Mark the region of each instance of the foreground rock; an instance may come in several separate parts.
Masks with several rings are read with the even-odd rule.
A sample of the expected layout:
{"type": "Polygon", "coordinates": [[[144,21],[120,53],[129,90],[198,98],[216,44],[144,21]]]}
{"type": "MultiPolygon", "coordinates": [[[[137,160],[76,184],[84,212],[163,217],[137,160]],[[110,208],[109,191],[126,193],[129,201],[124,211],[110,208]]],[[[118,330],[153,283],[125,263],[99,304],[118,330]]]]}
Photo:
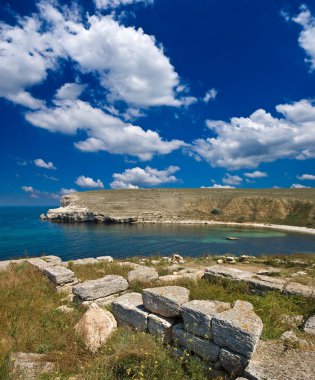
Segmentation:
{"type": "Polygon", "coordinates": [[[87,348],[93,353],[97,351],[106,341],[110,335],[117,327],[117,323],[112,313],[101,308],[95,303],[90,306],[88,310],[82,317],[75,327],[76,333],[80,335],[83,339],[85,343],[87,348]]]}
{"type": "Polygon", "coordinates": [[[250,303],[243,301],[236,301],[232,309],[219,314],[213,317],[212,322],[212,331],[214,342],[218,345],[249,358],[254,351],[259,340],[263,326],[261,319],[253,312],[253,307],[250,303]]]}
{"type": "Polygon", "coordinates": [[[10,357],[10,370],[11,378],[15,380],[35,380],[41,375],[50,374],[54,372],[56,368],[56,363],[49,361],[47,355],[43,354],[27,353],[13,353],[10,357]]]}
{"type": "Polygon", "coordinates": [[[283,343],[272,341],[260,341],[254,354],[245,370],[244,375],[248,380],[314,380],[315,366],[315,351],[309,351],[297,349],[288,349],[283,343]]]}
{"type": "Polygon", "coordinates": [[[231,305],[228,303],[216,301],[199,300],[195,300],[182,305],[182,316],[184,321],[185,329],[195,335],[210,339],[212,338],[211,323],[213,317],[219,313],[230,309],[231,305]]]}
{"type": "Polygon", "coordinates": [[[112,310],[115,317],[119,324],[131,326],[140,331],[147,331],[148,321],[148,317],[149,313],[144,307],[141,293],[128,293],[117,298],[112,304],[112,310]]]}
{"type": "Polygon", "coordinates": [[[78,297],[82,301],[91,301],[106,297],[110,295],[124,291],[128,288],[128,283],[122,276],[114,275],[107,275],[100,279],[86,281],[77,285],[73,287],[73,294],[78,297]]]}
{"type": "Polygon", "coordinates": [[[62,286],[71,283],[77,282],[77,280],[75,277],[74,272],[62,266],[49,266],[43,270],[43,273],[57,286],[62,286]]]}
{"type": "Polygon", "coordinates": [[[191,351],[195,353],[205,360],[214,363],[218,360],[219,357],[220,347],[215,344],[212,341],[195,336],[189,332],[185,331],[183,324],[179,324],[173,327],[173,332],[174,342],[185,348],[189,351],[191,351]]]}
{"type": "Polygon", "coordinates": [[[185,288],[177,286],[166,286],[164,287],[158,287],[154,288],[144,289],[142,294],[143,296],[143,302],[146,309],[152,312],[165,317],[175,317],[180,316],[183,304],[189,302],[189,290],[185,288]]]}
{"type": "Polygon", "coordinates": [[[161,341],[165,344],[171,343],[173,337],[172,336],[172,329],[174,325],[178,323],[178,319],[176,318],[168,318],[159,316],[155,314],[150,314],[148,317],[148,327],[149,333],[155,336],[161,341]]]}
{"type": "Polygon", "coordinates": [[[149,282],[157,280],[159,276],[157,271],[153,268],[143,266],[137,268],[133,270],[128,273],[128,282],[149,282]]]}
{"type": "Polygon", "coordinates": [[[305,332],[310,334],[315,335],[315,315],[311,317],[306,321],[306,322],[303,329],[304,331],[305,332]]]}

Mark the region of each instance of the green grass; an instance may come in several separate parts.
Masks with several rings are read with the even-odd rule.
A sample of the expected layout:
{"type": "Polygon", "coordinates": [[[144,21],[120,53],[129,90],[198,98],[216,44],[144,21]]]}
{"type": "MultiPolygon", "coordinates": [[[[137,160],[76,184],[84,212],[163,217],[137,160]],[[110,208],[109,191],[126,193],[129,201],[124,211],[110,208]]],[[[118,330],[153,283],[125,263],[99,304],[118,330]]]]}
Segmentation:
{"type": "MultiPolygon", "coordinates": [[[[171,356],[169,350],[149,334],[135,332],[125,328],[119,328],[112,336],[105,346],[94,356],[86,350],[81,339],[74,334],[74,327],[84,312],[84,308],[67,302],[62,294],[56,292],[47,278],[26,263],[18,266],[12,266],[7,272],[0,272],[0,379],[9,380],[7,364],[10,352],[25,352],[46,353],[51,360],[57,361],[57,372],[51,376],[41,377],[42,380],[52,380],[59,376],[61,380],[66,380],[70,376],[80,373],[83,380],[106,380],[143,379],[202,380],[206,379],[204,364],[189,356],[182,359],[171,356]],[[72,314],[62,314],[55,309],[62,304],[67,304],[75,309],[72,314]]],[[[204,280],[192,281],[182,280],[175,283],[190,289],[191,299],[209,299],[233,302],[238,299],[249,301],[253,304],[256,312],[262,318],[264,325],[262,339],[275,339],[291,327],[282,321],[282,315],[302,315],[306,317],[315,314],[315,305],[313,301],[299,297],[285,296],[271,291],[262,296],[251,294],[246,284],[226,280],[211,282],[204,280]]],[[[102,263],[92,266],[87,265],[74,267],[77,276],[88,279],[114,273],[126,276],[130,268],[113,263],[102,263]]],[[[150,284],[133,283],[130,290],[139,292],[145,287],[159,286],[159,282],[150,284]]]]}

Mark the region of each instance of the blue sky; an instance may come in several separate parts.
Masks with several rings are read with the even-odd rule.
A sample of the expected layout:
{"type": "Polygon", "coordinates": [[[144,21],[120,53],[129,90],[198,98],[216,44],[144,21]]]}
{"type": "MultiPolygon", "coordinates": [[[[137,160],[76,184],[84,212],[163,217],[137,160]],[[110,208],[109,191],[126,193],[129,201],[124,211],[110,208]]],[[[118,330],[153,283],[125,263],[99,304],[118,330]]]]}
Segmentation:
{"type": "Polygon", "coordinates": [[[2,0],[0,7],[0,101],[1,120],[0,163],[1,172],[0,205],[25,204],[56,204],[62,194],[92,189],[164,187],[236,187],[240,188],[315,187],[315,5],[313,1],[266,0],[262,1],[240,0],[124,0],[64,1],[2,0]]]}

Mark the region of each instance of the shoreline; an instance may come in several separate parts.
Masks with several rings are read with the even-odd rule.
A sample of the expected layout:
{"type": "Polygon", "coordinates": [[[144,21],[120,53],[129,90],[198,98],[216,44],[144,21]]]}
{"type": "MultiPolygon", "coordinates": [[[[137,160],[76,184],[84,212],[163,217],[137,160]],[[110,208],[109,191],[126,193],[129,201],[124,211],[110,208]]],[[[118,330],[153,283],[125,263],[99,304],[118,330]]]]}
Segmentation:
{"type": "Polygon", "coordinates": [[[198,224],[218,226],[224,226],[245,227],[267,229],[277,230],[289,232],[294,232],[304,234],[308,234],[315,235],[315,228],[311,228],[299,226],[280,225],[263,223],[256,223],[246,222],[242,223],[234,222],[209,221],[199,220],[190,220],[180,221],[166,220],[164,221],[146,221],[136,222],[133,224],[190,224],[194,224],[198,225],[198,224]]]}

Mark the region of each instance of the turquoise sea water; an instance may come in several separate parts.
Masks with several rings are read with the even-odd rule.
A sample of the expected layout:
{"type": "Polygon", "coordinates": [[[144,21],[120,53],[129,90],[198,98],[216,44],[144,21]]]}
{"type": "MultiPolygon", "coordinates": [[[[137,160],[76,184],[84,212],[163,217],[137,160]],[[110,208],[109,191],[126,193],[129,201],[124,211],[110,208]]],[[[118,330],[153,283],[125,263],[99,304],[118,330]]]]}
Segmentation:
{"type": "Polygon", "coordinates": [[[221,254],[230,253],[238,255],[245,254],[255,255],[272,254],[315,253],[315,235],[296,234],[262,229],[238,229],[226,227],[214,227],[203,225],[110,225],[82,224],[58,224],[39,220],[39,214],[48,210],[44,207],[0,207],[0,260],[27,255],[32,256],[38,256],[42,254],[55,254],[66,260],[84,257],[93,257],[103,255],[110,255],[114,257],[125,257],[138,255],[145,256],[156,254],[168,255],[177,252],[183,255],[196,256],[207,254],[221,254]],[[238,241],[226,241],[227,236],[239,237],[238,241]]]}

